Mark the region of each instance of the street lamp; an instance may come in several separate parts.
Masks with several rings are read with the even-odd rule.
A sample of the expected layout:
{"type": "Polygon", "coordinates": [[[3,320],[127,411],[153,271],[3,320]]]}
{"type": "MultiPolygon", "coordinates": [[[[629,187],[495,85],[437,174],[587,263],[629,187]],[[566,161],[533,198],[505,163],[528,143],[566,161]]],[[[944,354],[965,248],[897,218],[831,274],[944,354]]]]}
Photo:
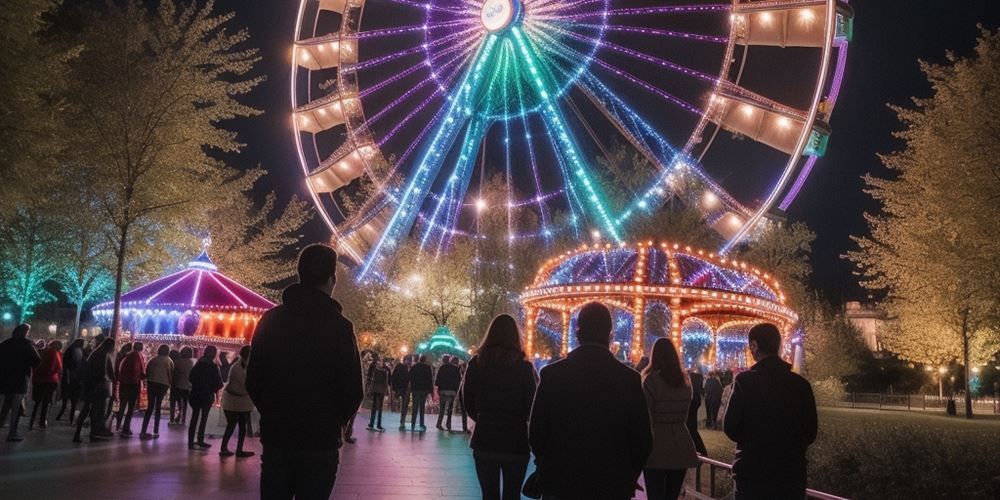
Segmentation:
{"type": "Polygon", "coordinates": [[[947,367],[941,366],[938,371],[939,373],[938,379],[939,385],[939,398],[943,398],[943,380],[944,376],[947,372],[947,367]]]}

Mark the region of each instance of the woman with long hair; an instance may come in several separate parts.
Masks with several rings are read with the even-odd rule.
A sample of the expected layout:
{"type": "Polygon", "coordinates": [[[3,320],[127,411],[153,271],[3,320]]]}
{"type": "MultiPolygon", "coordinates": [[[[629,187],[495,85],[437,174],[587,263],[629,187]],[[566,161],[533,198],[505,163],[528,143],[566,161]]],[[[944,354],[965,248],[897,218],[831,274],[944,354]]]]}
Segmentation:
{"type": "Polygon", "coordinates": [[[239,458],[253,457],[254,452],[244,450],[244,443],[251,412],[254,406],[246,388],[246,370],[251,348],[248,344],[241,348],[238,358],[231,364],[228,381],[223,392],[221,405],[227,421],[219,454],[223,457],[228,457],[235,454],[227,447],[234,431],[238,426],[237,443],[235,455],[239,458]]]}
{"type": "Polygon", "coordinates": [[[692,388],[687,375],[683,369],[675,346],[669,339],[661,338],[654,343],[649,364],[642,373],[644,391],[653,429],[653,449],[646,463],[644,474],[647,496],[651,500],[675,499],[679,496],[687,469],[698,465],[698,460],[692,440],[685,423],[692,396],[692,388]]]}
{"type": "Polygon", "coordinates": [[[170,393],[170,424],[175,424],[184,425],[186,421],[191,386],[189,378],[190,373],[195,363],[193,357],[193,350],[189,347],[183,347],[180,351],[177,359],[174,364],[170,393]]]}
{"type": "Polygon", "coordinates": [[[527,361],[516,322],[510,315],[501,314],[493,320],[476,354],[468,363],[461,393],[468,415],[476,424],[470,443],[484,500],[518,500],[529,460],[528,421],[536,385],[536,377],[532,365],[527,361]]]}

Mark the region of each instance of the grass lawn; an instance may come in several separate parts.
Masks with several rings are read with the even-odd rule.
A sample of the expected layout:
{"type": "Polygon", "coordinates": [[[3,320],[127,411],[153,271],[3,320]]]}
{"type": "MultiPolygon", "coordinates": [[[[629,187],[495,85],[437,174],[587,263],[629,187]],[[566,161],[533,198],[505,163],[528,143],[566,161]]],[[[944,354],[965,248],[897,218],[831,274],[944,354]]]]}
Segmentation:
{"type": "MultiPolygon", "coordinates": [[[[1000,416],[982,415],[973,420],[936,413],[819,408],[819,432],[817,441],[810,449],[810,487],[823,491],[853,498],[1000,498],[1000,416]]],[[[711,457],[731,464],[735,446],[722,432],[702,429],[701,434],[711,457]]]]}

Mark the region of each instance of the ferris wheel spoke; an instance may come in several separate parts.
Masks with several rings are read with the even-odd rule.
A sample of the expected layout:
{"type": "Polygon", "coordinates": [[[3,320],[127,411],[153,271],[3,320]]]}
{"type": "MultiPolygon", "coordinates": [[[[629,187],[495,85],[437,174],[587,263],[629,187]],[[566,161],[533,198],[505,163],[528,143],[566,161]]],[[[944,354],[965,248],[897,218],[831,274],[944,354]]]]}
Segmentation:
{"type": "Polygon", "coordinates": [[[385,228],[363,261],[359,275],[360,280],[366,279],[372,271],[386,260],[385,251],[396,245],[398,241],[412,226],[433,182],[437,177],[448,150],[469,118],[465,111],[469,101],[470,94],[475,94],[482,85],[483,67],[491,55],[497,40],[496,36],[488,35],[477,56],[450,97],[446,113],[435,127],[433,135],[422,155],[409,182],[399,197],[399,202],[386,224],[385,228]]]}
{"type": "Polygon", "coordinates": [[[429,48],[450,43],[455,43],[464,44],[473,42],[481,37],[482,27],[471,27],[445,36],[426,44],[398,51],[394,53],[368,60],[357,64],[354,68],[359,71],[369,69],[389,62],[398,59],[423,52],[429,48]],[[468,35],[475,33],[472,37],[468,35]]]}
{"type": "Polygon", "coordinates": [[[394,3],[404,5],[428,11],[434,11],[462,15],[467,15],[468,11],[446,7],[445,7],[431,3],[431,0],[422,1],[406,0],[385,0],[394,3]]]}
{"type": "Polygon", "coordinates": [[[663,6],[657,6],[633,8],[628,8],[610,9],[606,11],[599,11],[568,15],[550,16],[537,16],[541,20],[555,19],[562,20],[574,20],[604,17],[643,16],[658,14],[694,14],[718,12],[731,10],[732,4],[727,3],[725,4],[685,5],[663,6]]]}
{"type": "Polygon", "coordinates": [[[639,26],[629,26],[609,24],[605,25],[580,23],[574,25],[594,29],[601,29],[609,31],[648,36],[663,37],[722,44],[728,43],[728,37],[724,36],[711,35],[678,31],[650,28],[639,26]]]}
{"type": "MultiPolygon", "coordinates": [[[[424,88],[429,84],[436,82],[436,75],[432,73],[409,89],[387,105],[374,115],[367,120],[367,126],[377,122],[377,121],[413,95],[424,88]]],[[[456,61],[464,56],[460,54],[451,60],[456,61]]],[[[433,95],[440,93],[440,88],[434,90],[433,95]]],[[[457,71],[451,74],[452,77],[457,71]]],[[[446,80],[450,82],[451,78],[446,80]]],[[[443,83],[438,85],[444,86],[443,83]]]]}
{"type": "Polygon", "coordinates": [[[360,32],[356,35],[356,39],[363,40],[396,36],[411,33],[423,32],[432,29],[442,28],[470,24],[468,20],[455,20],[451,21],[444,21],[436,23],[425,24],[386,28],[360,32]]]}
{"type": "Polygon", "coordinates": [[[604,3],[606,0],[577,0],[573,1],[559,0],[550,0],[541,2],[533,3],[526,5],[532,16],[544,14],[548,12],[556,12],[573,10],[588,4],[600,3],[604,3]]]}

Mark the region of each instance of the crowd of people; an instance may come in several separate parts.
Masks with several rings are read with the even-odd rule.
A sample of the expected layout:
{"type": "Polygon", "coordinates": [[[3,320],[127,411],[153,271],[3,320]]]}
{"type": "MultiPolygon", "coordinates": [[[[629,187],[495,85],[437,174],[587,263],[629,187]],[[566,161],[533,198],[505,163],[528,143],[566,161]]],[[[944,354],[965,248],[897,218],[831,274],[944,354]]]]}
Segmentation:
{"type": "Polygon", "coordinates": [[[124,438],[133,437],[133,418],[145,386],[147,402],[139,434],[140,439],[159,439],[165,399],[169,405],[169,425],[188,426],[188,447],[193,450],[206,450],[212,446],[205,441],[205,430],[210,409],[219,400],[218,393],[222,391],[221,406],[227,423],[222,442],[220,456],[252,457],[255,453],[244,449],[244,438],[251,432],[250,417],[253,407],[245,388],[245,376],[250,346],[244,346],[235,362],[229,363],[225,357],[219,360],[216,346],[208,346],[199,352],[190,346],[174,351],[167,345],[159,345],[155,353],[148,355],[142,342],[123,342],[115,353],[115,340],[98,334],[88,345],[81,339],[72,340],[64,351],[60,340],[33,343],[27,338],[31,326],[22,323],[13,330],[11,338],[0,343],[0,392],[4,397],[0,420],[8,429],[7,440],[15,443],[24,439],[20,429],[20,419],[26,408],[24,401],[29,392],[33,403],[27,429],[48,428],[50,405],[58,399],[62,403],[54,419],[59,422],[66,414],[68,424],[75,428],[73,442],[80,443],[84,427],[89,427],[89,440],[93,442],[117,436],[124,438]],[[236,453],[229,450],[229,441],[238,428],[236,453]]]}
{"type": "Polygon", "coordinates": [[[62,403],[56,421],[67,411],[76,428],[75,441],[89,418],[91,441],[111,437],[111,422],[121,437],[132,436],[132,418],[145,383],[148,402],[139,437],[153,440],[159,436],[161,409],[168,398],[170,424],[188,424],[188,448],[206,451],[205,425],[220,390],[226,426],[219,454],[228,458],[230,437],[237,432],[236,456],[253,456],[243,445],[252,431],[250,414],[256,408],[260,415],[261,499],[327,499],[335,486],[342,444],[355,442],[352,424],[364,400],[370,401],[368,431],[383,432],[383,406],[400,409],[399,431],[424,432],[428,397],[438,400],[437,430],[452,432],[454,414],[461,415],[461,433],[469,432],[468,419],[474,423],[469,446],[484,500],[512,500],[521,498],[626,500],[643,488],[650,499],[678,498],[688,472],[707,451],[698,433],[698,410],[704,399],[707,428],[721,427],[737,446],[733,468],[736,499],[802,499],[806,492],[806,448],[817,438],[816,408],[810,385],[779,357],[781,336],[776,326],[762,323],[748,331],[748,348],[757,364],[734,377],[732,373],[685,371],[673,342],[662,337],[654,343],[649,356],[634,367],[618,360],[609,348],[612,329],[611,311],[599,303],[586,304],[579,310],[575,334],[578,346],[565,357],[537,371],[525,352],[516,320],[505,313],[495,318],[470,361],[448,356],[433,364],[426,355],[384,360],[371,353],[363,362],[352,325],[333,298],[338,254],[326,245],[310,245],[301,252],[298,264],[299,282],[283,291],[282,303],[263,314],[252,342],[231,362],[210,345],[199,352],[189,347],[176,351],[163,344],[149,360],[142,343],[123,343],[116,354],[114,339],[97,337],[88,345],[76,339],[64,350],[57,340],[38,350],[27,338],[29,327],[21,324],[0,346],[0,392],[5,397],[0,420],[8,421],[10,441],[22,440],[18,424],[29,383],[34,404],[28,426],[46,427],[50,403],[57,393],[62,403]],[[533,455],[535,471],[525,478],[533,455]]]}

